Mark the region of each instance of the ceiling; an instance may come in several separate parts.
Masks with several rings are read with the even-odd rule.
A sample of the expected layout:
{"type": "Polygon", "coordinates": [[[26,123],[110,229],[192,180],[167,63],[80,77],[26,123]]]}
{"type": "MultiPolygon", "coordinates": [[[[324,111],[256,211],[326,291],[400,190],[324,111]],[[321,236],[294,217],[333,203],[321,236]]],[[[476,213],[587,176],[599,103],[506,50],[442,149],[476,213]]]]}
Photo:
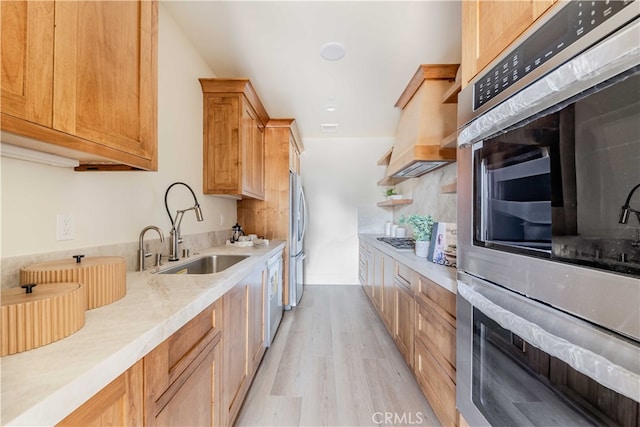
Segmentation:
{"type": "Polygon", "coordinates": [[[393,106],[420,64],[460,63],[460,1],[233,1],[184,1],[161,1],[163,5],[191,41],[217,77],[246,77],[250,79],[271,118],[296,118],[303,138],[368,138],[393,137],[401,111],[393,106]],[[346,48],[346,54],[342,60],[328,61],[320,57],[320,49],[326,42],[341,42],[346,48]],[[338,124],[337,131],[330,133],[321,132],[321,124],[338,124]],[[335,105],[335,112],[326,111],[326,105],[335,105]]]}

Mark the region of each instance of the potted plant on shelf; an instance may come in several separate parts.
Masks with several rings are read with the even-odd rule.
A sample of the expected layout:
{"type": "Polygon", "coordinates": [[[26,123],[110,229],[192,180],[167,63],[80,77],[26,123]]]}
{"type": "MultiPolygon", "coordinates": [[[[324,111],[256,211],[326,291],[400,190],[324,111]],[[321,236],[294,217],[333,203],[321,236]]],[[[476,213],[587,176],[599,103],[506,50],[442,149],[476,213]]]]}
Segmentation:
{"type": "Polygon", "coordinates": [[[390,188],[385,191],[385,196],[386,196],[388,200],[392,200],[401,199],[402,197],[403,196],[396,193],[394,188],[390,188]]]}
{"type": "Polygon", "coordinates": [[[433,218],[429,215],[412,214],[406,219],[402,218],[400,219],[401,223],[405,222],[412,226],[415,243],[415,252],[416,256],[427,258],[428,254],[429,246],[434,223],[433,218]]]}

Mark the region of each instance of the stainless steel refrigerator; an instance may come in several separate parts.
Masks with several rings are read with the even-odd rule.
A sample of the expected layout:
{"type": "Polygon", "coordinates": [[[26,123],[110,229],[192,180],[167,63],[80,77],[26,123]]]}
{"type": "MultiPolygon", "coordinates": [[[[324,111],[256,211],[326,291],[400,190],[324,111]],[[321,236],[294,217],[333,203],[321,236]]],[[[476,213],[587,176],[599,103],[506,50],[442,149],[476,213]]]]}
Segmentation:
{"type": "Polygon", "coordinates": [[[308,212],[300,176],[294,172],[290,172],[290,200],[291,212],[289,232],[290,236],[289,291],[289,299],[288,304],[285,308],[289,309],[299,304],[303,294],[304,289],[303,280],[305,254],[304,245],[304,239],[308,218],[308,212]]]}

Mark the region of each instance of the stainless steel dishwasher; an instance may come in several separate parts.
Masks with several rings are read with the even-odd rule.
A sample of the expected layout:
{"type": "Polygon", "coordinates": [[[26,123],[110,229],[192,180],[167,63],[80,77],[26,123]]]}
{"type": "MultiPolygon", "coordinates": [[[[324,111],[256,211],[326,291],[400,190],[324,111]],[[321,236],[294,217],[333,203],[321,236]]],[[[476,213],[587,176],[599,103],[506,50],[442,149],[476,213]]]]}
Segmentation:
{"type": "Polygon", "coordinates": [[[282,276],[283,264],[283,252],[281,251],[269,259],[267,265],[268,273],[267,290],[267,297],[265,301],[265,325],[266,329],[265,346],[269,347],[273,340],[283,315],[283,280],[282,276]]]}

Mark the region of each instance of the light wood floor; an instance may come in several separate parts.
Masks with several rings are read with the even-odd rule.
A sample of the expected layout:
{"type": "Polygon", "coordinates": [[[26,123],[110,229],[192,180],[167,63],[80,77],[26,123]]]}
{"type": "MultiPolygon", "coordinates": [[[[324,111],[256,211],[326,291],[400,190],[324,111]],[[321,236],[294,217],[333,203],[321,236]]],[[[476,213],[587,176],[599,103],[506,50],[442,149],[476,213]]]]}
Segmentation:
{"type": "Polygon", "coordinates": [[[438,426],[439,423],[381,321],[360,286],[305,286],[305,292],[300,305],[285,313],[274,342],[267,351],[236,422],[236,426],[351,426],[398,425],[438,426]]]}

